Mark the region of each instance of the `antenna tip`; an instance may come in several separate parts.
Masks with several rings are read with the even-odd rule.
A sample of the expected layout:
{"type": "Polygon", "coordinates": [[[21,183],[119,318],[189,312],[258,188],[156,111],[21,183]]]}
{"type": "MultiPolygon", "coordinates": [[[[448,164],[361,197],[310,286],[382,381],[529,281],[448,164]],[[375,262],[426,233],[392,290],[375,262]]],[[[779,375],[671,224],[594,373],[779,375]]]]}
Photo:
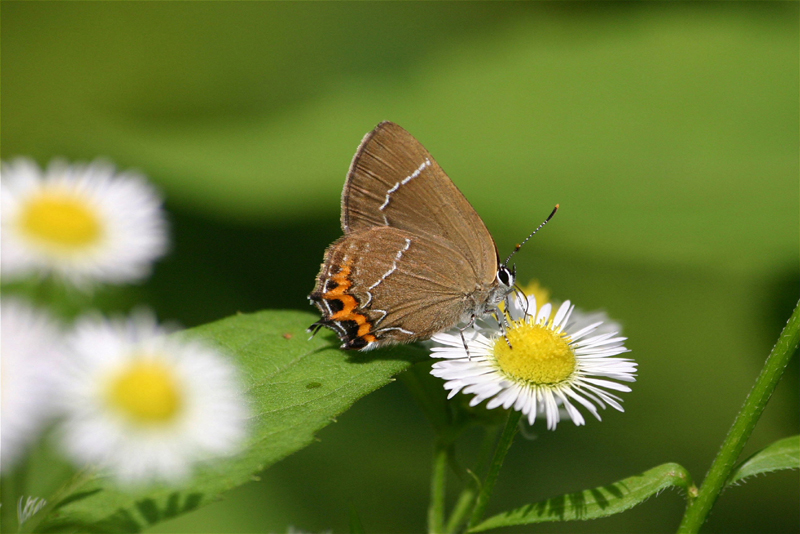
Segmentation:
{"type": "Polygon", "coordinates": [[[560,204],[558,202],[555,206],[556,209],[559,209],[560,208],[560,204]]]}

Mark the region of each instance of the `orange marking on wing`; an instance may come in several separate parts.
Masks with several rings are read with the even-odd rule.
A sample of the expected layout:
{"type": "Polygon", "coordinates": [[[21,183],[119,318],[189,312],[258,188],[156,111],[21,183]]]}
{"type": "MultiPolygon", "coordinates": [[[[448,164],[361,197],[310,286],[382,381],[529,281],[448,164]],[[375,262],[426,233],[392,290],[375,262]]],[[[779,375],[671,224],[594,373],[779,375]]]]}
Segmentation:
{"type": "Polygon", "coordinates": [[[343,309],[337,312],[331,316],[331,319],[336,320],[344,320],[348,317],[354,312],[358,305],[357,299],[351,295],[342,295],[335,298],[341,301],[343,305],[343,309]]]}
{"type": "Polygon", "coordinates": [[[358,323],[361,325],[360,326],[357,333],[359,337],[366,336],[371,331],[372,327],[372,326],[371,322],[365,322],[364,324],[358,323]]]}
{"type": "Polygon", "coordinates": [[[347,279],[339,280],[335,277],[331,278],[339,285],[332,290],[326,291],[325,295],[329,298],[335,298],[345,294],[347,290],[351,287],[352,283],[347,279]]]}
{"type": "Polygon", "coordinates": [[[340,300],[344,307],[339,311],[330,316],[330,320],[353,321],[359,326],[357,337],[363,337],[368,343],[378,340],[374,335],[369,334],[373,326],[367,316],[356,311],[359,305],[358,300],[353,296],[345,292],[352,286],[352,281],[348,278],[351,272],[351,268],[348,262],[341,266],[341,270],[335,275],[330,278],[338,284],[335,289],[325,292],[321,297],[331,300],[340,300]]]}
{"type": "Polygon", "coordinates": [[[336,298],[345,295],[345,292],[352,286],[352,282],[348,278],[351,271],[350,265],[346,264],[342,266],[341,271],[332,277],[330,278],[337,283],[337,287],[332,290],[326,292],[323,296],[325,298],[336,298]]]}

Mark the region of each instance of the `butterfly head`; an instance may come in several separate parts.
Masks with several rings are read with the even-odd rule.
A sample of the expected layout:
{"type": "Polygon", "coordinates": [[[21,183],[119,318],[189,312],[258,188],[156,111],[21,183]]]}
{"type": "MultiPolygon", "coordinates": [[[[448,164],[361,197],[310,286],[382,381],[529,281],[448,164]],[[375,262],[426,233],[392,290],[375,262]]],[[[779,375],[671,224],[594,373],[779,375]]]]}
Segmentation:
{"type": "Polygon", "coordinates": [[[495,282],[488,296],[487,302],[488,306],[482,313],[487,313],[506,298],[513,290],[516,278],[515,266],[508,268],[505,264],[501,264],[498,268],[495,282]]]}
{"type": "Polygon", "coordinates": [[[505,265],[503,264],[499,266],[498,271],[496,277],[497,281],[501,287],[511,288],[514,286],[516,277],[516,269],[515,265],[510,269],[505,265]]]}

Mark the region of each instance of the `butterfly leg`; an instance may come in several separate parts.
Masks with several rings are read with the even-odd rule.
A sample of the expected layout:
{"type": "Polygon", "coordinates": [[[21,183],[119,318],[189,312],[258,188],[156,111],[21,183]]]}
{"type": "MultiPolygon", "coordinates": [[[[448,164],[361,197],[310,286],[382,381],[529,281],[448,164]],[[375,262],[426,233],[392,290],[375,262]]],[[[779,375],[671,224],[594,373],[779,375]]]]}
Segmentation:
{"type": "Polygon", "coordinates": [[[475,321],[477,317],[474,313],[471,317],[469,322],[464,327],[459,329],[463,345],[468,356],[468,360],[472,361],[467,342],[464,335],[464,331],[474,326],[475,321]]]}
{"type": "MultiPolygon", "coordinates": [[[[506,333],[506,327],[505,320],[506,322],[506,317],[504,313],[500,313],[498,309],[493,314],[498,323],[501,332],[509,348],[513,350],[512,345],[506,333]]],[[[508,306],[508,304],[505,305],[508,306]]]]}

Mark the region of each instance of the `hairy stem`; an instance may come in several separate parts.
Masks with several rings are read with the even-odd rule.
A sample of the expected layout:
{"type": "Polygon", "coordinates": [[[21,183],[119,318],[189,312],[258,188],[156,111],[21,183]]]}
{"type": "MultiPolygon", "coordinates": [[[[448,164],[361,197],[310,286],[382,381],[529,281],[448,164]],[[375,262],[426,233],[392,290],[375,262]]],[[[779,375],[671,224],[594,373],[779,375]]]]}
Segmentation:
{"type": "Polygon", "coordinates": [[[798,303],[766,361],[761,371],[726,437],[720,450],[713,462],[695,500],[689,504],[678,531],[682,534],[697,533],[701,527],[728,479],[743,449],[795,350],[800,339],[800,303],[798,303]]]}

